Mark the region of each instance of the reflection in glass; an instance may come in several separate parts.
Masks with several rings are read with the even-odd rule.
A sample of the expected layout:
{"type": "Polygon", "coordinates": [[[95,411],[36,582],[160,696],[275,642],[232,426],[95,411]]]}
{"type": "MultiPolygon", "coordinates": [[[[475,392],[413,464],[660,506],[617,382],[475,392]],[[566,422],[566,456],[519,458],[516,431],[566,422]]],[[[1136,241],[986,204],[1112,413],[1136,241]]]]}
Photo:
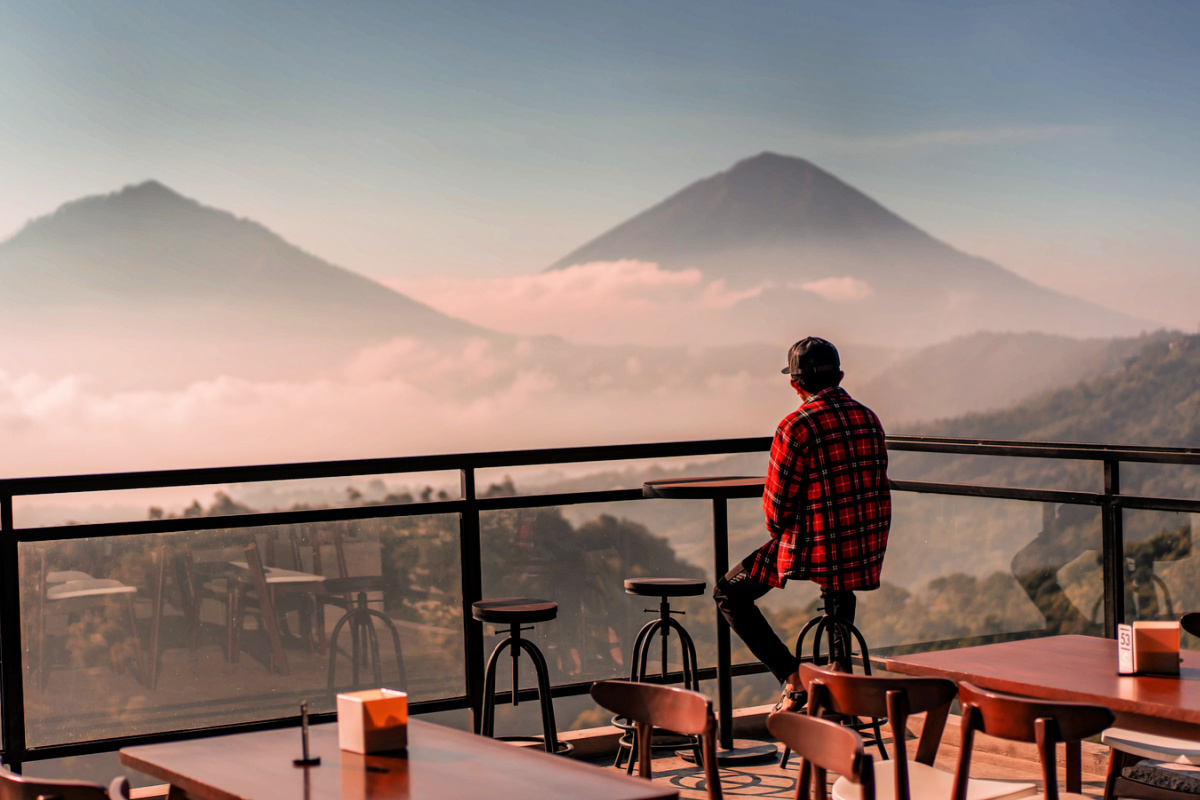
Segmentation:
{"type": "Polygon", "coordinates": [[[22,615],[26,626],[25,691],[28,742],[32,746],[292,716],[303,699],[316,711],[333,711],[333,693],[352,686],[357,662],[359,687],[373,686],[376,662],[383,685],[407,689],[415,701],[463,695],[461,597],[457,517],[445,515],[114,537],[20,545],[22,615]],[[337,642],[330,639],[340,620],[363,603],[378,638],[377,654],[364,630],[342,626],[337,642]],[[337,666],[335,686],[330,687],[330,660],[337,666]],[[398,653],[393,645],[393,628],[402,643],[398,653]]]}

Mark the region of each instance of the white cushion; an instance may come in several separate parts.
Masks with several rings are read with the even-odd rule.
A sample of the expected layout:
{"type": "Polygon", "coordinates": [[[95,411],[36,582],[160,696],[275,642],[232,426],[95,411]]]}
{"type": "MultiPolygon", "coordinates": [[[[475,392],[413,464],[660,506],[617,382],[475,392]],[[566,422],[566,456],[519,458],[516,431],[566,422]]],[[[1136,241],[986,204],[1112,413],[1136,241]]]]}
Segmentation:
{"type": "Polygon", "coordinates": [[[90,579],[70,581],[55,585],[47,589],[46,595],[48,600],[62,600],[74,598],[127,593],[133,593],[137,591],[136,587],[126,585],[117,580],[107,579],[90,579]]]}
{"type": "Polygon", "coordinates": [[[1200,741],[1179,738],[1148,733],[1115,727],[1110,727],[1101,734],[1101,742],[1115,749],[1134,755],[1155,760],[1183,764],[1200,764],[1200,741]]]}
{"type": "MultiPolygon", "coordinates": [[[[910,797],[914,800],[945,800],[953,795],[954,774],[921,763],[909,760],[908,766],[910,797]]],[[[972,778],[968,781],[967,800],[1014,800],[1035,795],[1037,791],[1037,784],[972,778]]],[[[895,800],[895,759],[883,760],[876,759],[874,765],[876,800],[895,800]]],[[[861,787],[840,776],[835,782],[832,791],[834,800],[862,800],[861,787]]]]}

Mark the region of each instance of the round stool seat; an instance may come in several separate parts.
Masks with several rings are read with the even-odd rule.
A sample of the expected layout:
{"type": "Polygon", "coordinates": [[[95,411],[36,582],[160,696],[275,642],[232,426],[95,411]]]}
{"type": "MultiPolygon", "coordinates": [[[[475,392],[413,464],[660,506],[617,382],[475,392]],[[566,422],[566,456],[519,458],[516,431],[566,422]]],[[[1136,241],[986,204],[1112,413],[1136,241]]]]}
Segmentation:
{"type": "Polygon", "coordinates": [[[479,621],[497,624],[532,623],[556,619],[558,605],[554,602],[535,598],[516,597],[484,600],[472,604],[472,616],[479,621]]]}
{"type": "Polygon", "coordinates": [[[386,587],[386,578],[380,574],[371,576],[354,576],[338,578],[328,578],[321,584],[326,593],[335,595],[344,594],[353,594],[361,592],[383,591],[386,587]]]}
{"type": "Polygon", "coordinates": [[[666,597],[675,597],[698,596],[704,593],[707,583],[703,580],[679,578],[630,578],[623,581],[626,593],[643,596],[666,597]]]}

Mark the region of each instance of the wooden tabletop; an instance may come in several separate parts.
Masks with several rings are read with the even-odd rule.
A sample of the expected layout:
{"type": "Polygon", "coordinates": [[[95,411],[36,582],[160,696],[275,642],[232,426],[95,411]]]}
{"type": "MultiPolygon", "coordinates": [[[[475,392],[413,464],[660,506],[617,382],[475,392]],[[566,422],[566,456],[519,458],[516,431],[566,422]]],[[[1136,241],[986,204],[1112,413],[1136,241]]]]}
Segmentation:
{"type": "Polygon", "coordinates": [[[420,720],[410,719],[408,754],[363,756],[339,750],[336,723],[317,725],[311,727],[310,751],[322,759],[319,767],[295,767],[291,760],[300,756],[300,733],[297,727],[125,748],[119,752],[122,764],[182,789],[188,796],[205,800],[369,800],[373,798],[413,798],[421,800],[486,800],[490,798],[601,800],[666,800],[679,794],[668,786],[609,772],[577,761],[503,743],[420,720]]]}
{"type": "Polygon", "coordinates": [[[649,498],[704,499],[729,498],[746,498],[761,497],[765,483],[765,477],[732,476],[734,477],[706,477],[650,481],[643,484],[643,496],[649,498]]]}
{"type": "Polygon", "coordinates": [[[1117,642],[1111,639],[1074,635],[1064,635],[886,658],[885,669],[902,674],[942,676],[957,681],[969,681],[984,688],[1049,699],[1108,705],[1118,716],[1118,724],[1156,732],[1183,732],[1186,726],[1200,726],[1200,653],[1183,650],[1181,676],[1121,676],[1117,674],[1117,642]]]}

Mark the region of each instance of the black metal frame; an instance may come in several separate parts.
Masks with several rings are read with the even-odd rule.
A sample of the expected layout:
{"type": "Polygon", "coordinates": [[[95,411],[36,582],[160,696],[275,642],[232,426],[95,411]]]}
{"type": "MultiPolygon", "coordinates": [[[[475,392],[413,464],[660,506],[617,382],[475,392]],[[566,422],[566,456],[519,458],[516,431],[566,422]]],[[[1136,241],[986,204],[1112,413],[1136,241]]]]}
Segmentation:
{"type": "MultiPolygon", "coordinates": [[[[476,731],[484,692],[484,637],[482,624],[471,616],[471,605],[482,598],[480,514],[485,511],[642,500],[642,488],[487,498],[478,497],[476,481],[479,470],[526,466],[756,453],[769,450],[769,436],[736,439],[547,449],[235,467],[119,473],[0,480],[0,722],[5,762],[18,768],[22,762],[110,751],[129,745],[299,724],[293,718],[29,748],[26,741],[18,557],[20,543],[112,536],[454,513],[459,514],[464,640],[464,695],[412,704],[414,713],[471,708],[476,731]],[[33,528],[14,527],[13,499],[21,496],[427,472],[458,471],[461,477],[461,498],[433,502],[33,528]]],[[[1104,476],[1102,492],[1064,491],[901,480],[892,482],[894,491],[1098,506],[1102,511],[1104,630],[1111,637],[1124,617],[1122,511],[1126,509],[1200,513],[1200,500],[1129,496],[1120,492],[1120,463],[1200,465],[1200,449],[1067,444],[893,436],[887,439],[890,451],[1096,461],[1103,464],[1104,476]]],[[[732,676],[766,672],[762,664],[741,664],[719,677],[713,667],[698,670],[699,678],[729,681],[732,676]]],[[[585,695],[592,682],[552,686],[553,697],[585,695]]],[[[518,692],[521,698],[536,696],[531,689],[518,692]]],[[[313,720],[330,719],[332,715],[313,715],[313,720]]],[[[683,676],[675,672],[668,680],[679,681],[683,676]]],[[[498,701],[512,696],[499,693],[498,701]]]]}

